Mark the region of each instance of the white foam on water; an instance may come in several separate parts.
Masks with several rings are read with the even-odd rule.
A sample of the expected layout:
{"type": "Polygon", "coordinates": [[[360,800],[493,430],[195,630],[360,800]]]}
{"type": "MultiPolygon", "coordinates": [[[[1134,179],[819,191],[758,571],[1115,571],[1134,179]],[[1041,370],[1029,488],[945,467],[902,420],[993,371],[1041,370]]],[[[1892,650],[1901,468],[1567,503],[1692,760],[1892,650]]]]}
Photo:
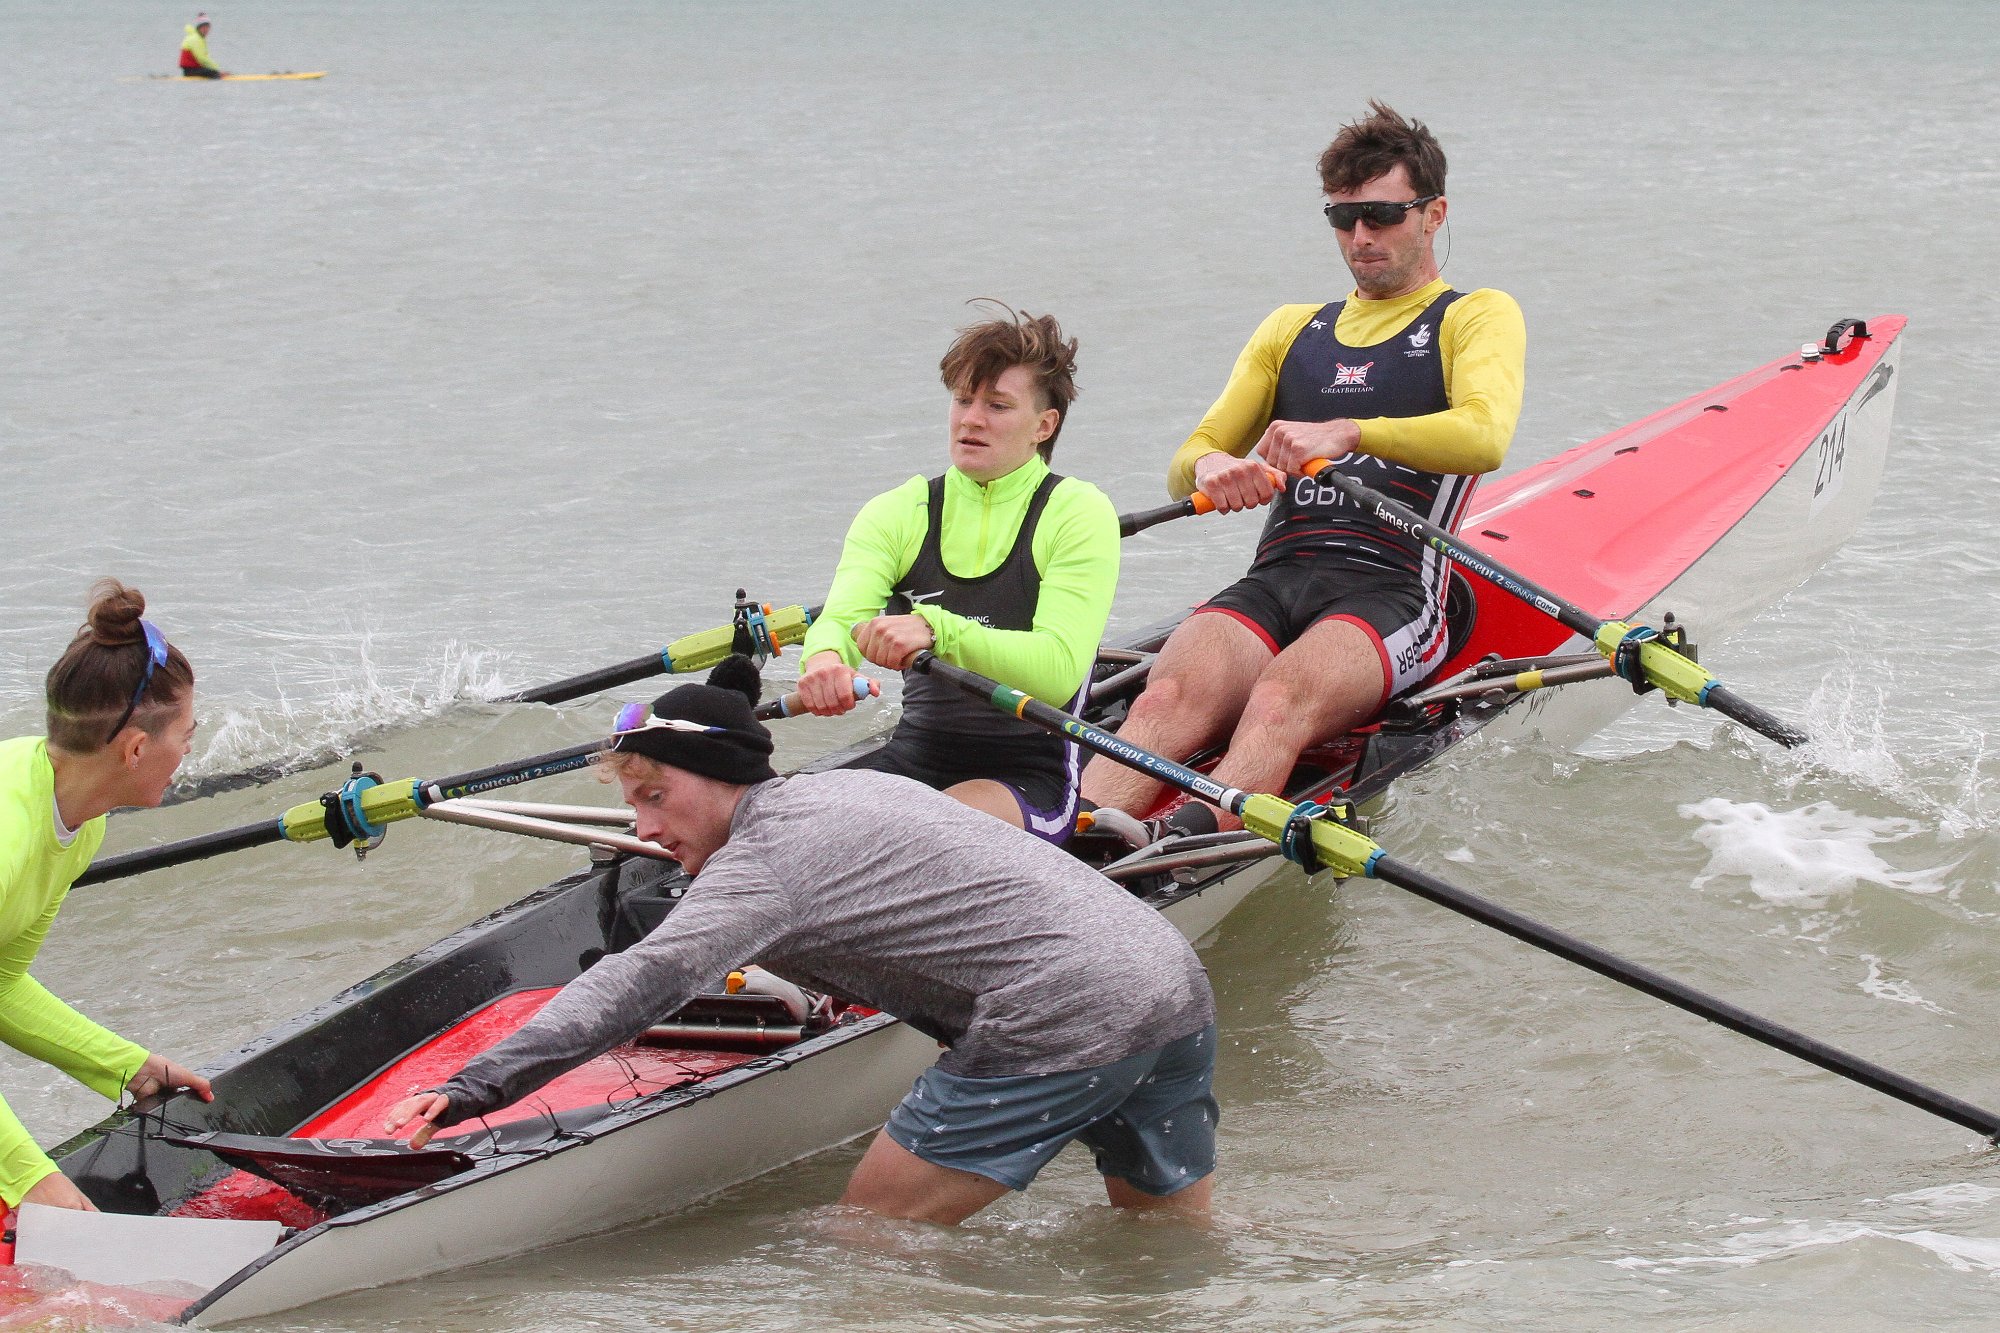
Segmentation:
{"type": "MultiPolygon", "coordinates": [[[[1801,783],[1822,787],[1829,771],[1930,817],[1942,835],[1953,838],[1996,827],[1995,799],[2000,799],[2000,783],[1989,771],[1988,739],[1983,724],[1963,721],[1944,734],[1925,737],[1920,742],[1889,722],[1893,710],[1889,690],[1847,665],[1831,670],[1814,690],[1806,706],[1804,724],[1812,740],[1799,754],[1806,760],[1787,776],[1788,791],[1801,783]],[[1913,772],[1904,758],[1910,756],[1919,771],[1913,772]]],[[[1934,724],[1945,720],[1936,710],[1929,717],[1934,724]]]]}
{"type": "Polygon", "coordinates": [[[2000,1189],[1968,1182],[1960,1182],[1895,1194],[1888,1197],[1888,1202],[1913,1205],[1937,1213],[1966,1213],[2000,1200],[2000,1189]]]}
{"type": "Polygon", "coordinates": [[[1940,1006],[1923,998],[1911,982],[1884,975],[1881,959],[1875,955],[1861,954],[1861,960],[1868,965],[1868,975],[1858,985],[1863,992],[1874,998],[1912,1005],[1940,1015],[1950,1012],[1940,1006]]]}
{"type": "Polygon", "coordinates": [[[2000,1272],[2000,1238],[1962,1236],[1930,1229],[1899,1230],[1849,1223],[1811,1223],[1794,1220],[1765,1230],[1739,1233],[1719,1241],[1720,1253],[1659,1258],[1631,1255],[1608,1261],[1615,1267],[1655,1273],[1703,1267],[1745,1267],[1806,1252],[1874,1239],[1905,1243],[1924,1250],[1959,1272],[2000,1272]]]}
{"type": "Polygon", "coordinates": [[[1715,797],[1677,807],[1681,817],[1704,821],[1692,836],[1710,852],[1709,862],[1692,886],[1699,890],[1715,880],[1741,877],[1757,896],[1772,904],[1816,906],[1867,883],[1914,894],[1933,894],[1947,889],[1946,866],[1908,871],[1895,869],[1872,849],[1879,845],[1901,841],[1926,831],[1923,824],[1909,818],[1864,816],[1822,801],[1789,811],[1774,810],[1759,802],[1740,802],[1715,797]]]}
{"type": "Polygon", "coordinates": [[[494,654],[449,641],[415,672],[377,666],[370,636],[363,632],[343,659],[325,659],[303,672],[296,662],[273,663],[273,698],[224,709],[219,717],[203,717],[205,744],[183,769],[179,782],[190,786],[224,775],[263,769],[291,770],[337,759],[369,736],[403,728],[442,714],[456,704],[490,699],[519,687],[499,674],[494,654]],[[304,679],[326,687],[305,695],[295,694],[287,683],[304,679]]]}

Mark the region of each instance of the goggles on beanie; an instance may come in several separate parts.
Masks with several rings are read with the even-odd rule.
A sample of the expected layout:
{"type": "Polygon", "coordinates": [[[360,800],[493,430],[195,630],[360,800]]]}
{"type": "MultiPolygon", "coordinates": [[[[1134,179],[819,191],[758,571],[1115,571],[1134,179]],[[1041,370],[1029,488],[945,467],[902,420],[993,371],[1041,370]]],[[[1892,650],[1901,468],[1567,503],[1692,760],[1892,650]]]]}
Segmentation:
{"type": "Polygon", "coordinates": [[[722,735],[728,734],[728,728],[702,724],[678,718],[664,718],[652,715],[648,703],[635,701],[621,706],[614,720],[613,741],[634,733],[650,730],[667,730],[684,733],[722,735]]]}

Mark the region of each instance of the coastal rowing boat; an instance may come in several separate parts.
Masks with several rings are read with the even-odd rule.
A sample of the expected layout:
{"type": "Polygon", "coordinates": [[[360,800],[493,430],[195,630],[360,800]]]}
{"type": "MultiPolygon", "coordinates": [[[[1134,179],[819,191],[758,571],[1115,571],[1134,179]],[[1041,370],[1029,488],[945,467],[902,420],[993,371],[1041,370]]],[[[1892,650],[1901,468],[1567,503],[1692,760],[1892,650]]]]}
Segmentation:
{"type": "Polygon", "coordinates": [[[152,80],[169,80],[182,83],[195,84],[234,81],[282,81],[315,80],[326,77],[327,71],[295,71],[248,74],[227,73],[217,78],[193,78],[179,74],[145,76],[152,80]]]}
{"type": "MultiPolygon", "coordinates": [[[[62,1168],[107,1212],[273,1223],[233,1271],[208,1286],[181,1319],[217,1325],[635,1223],[874,1129],[936,1052],[933,1042],[888,1017],[826,999],[809,1005],[755,988],[701,999],[644,1036],[475,1125],[448,1127],[421,1153],[380,1136],[385,1107],[517,1029],[570,978],[670,915],[684,880],[659,861],[601,846],[589,866],[457,932],[213,1063],[214,1104],[179,1097],[120,1112],[56,1150],[62,1168]]],[[[1887,456],[1902,318],[1838,324],[1824,341],[1485,488],[1461,532],[1470,544],[1605,618],[1662,624],[1670,611],[1711,646],[1807,577],[1852,533],[1871,504],[1887,456]]],[[[1633,689],[1610,675],[1587,638],[1490,583],[1455,585],[1449,661],[1378,723],[1308,752],[1286,796],[1364,806],[1403,776],[1483,731],[1571,744],[1631,705],[1633,689]]],[[[1079,836],[1075,847],[1199,940],[1280,866],[1268,843],[1217,834],[1133,851],[1104,837],[1079,836]]],[[[1172,620],[1103,653],[1088,710],[1094,722],[1116,728],[1172,620]]],[[[826,756],[814,769],[852,762],[861,748],[826,756]]]]}

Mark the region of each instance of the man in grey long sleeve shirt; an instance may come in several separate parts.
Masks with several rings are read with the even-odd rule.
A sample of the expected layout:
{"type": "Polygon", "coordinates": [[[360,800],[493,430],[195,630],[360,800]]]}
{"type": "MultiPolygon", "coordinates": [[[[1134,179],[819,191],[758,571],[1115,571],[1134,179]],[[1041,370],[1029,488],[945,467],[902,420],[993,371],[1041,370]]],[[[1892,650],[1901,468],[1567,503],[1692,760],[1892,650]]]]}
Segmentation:
{"type": "Polygon", "coordinates": [[[1060,850],[909,780],[884,774],[846,771],[779,779],[769,767],[770,735],[751,717],[755,671],[717,672],[742,688],[690,684],[622,714],[609,759],[637,816],[637,833],[671,851],[696,878],[664,924],[639,943],[594,965],[512,1037],[474,1059],[438,1091],[408,1098],[390,1113],[391,1132],[416,1119],[415,1147],[427,1141],[434,1126],[489,1113],[624,1041],[682,1005],[730,968],[754,961],[798,983],[890,1012],[950,1048],[913,1088],[858,1165],[843,1201],[891,1215],[953,1224],[1027,1181],[1071,1139],[1091,1146],[1113,1204],[1206,1211],[1212,1182],[1216,1108],[1211,1094],[1215,1005],[1199,961],[1171,923],[1060,850]]]}

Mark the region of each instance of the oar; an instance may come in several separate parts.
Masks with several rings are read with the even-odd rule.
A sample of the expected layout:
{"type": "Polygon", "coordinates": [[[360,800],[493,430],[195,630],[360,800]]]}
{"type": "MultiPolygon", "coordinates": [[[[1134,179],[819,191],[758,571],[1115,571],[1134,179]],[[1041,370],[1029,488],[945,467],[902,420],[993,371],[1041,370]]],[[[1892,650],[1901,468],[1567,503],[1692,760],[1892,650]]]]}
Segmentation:
{"type": "MultiPolygon", "coordinates": [[[[496,702],[558,703],[601,692],[656,675],[689,673],[709,669],[737,649],[738,623],[733,623],[683,636],[655,652],[628,661],[561,680],[545,686],[500,697],[496,702]]],[[[822,607],[790,606],[762,612],[769,637],[774,644],[791,645],[800,642],[822,607]]]]}
{"type": "Polygon", "coordinates": [[[1239,815],[1246,829],[1279,845],[1287,856],[1307,867],[1383,880],[1534,946],[1812,1064],[1990,1137],[2000,1137],[2000,1116],[1719,999],[1396,861],[1371,839],[1328,817],[1323,808],[1229,788],[1193,769],[1177,764],[976,672],[944,662],[925,651],[911,664],[1004,711],[1070,738],[1092,750],[1239,815]]]}
{"type": "MultiPolygon", "coordinates": [[[[800,691],[794,691],[777,699],[768,701],[757,706],[753,715],[760,720],[784,719],[799,716],[807,711],[800,691]]],[[[866,677],[858,674],[853,677],[854,698],[859,702],[880,695],[880,684],[866,677]]]]}
{"type": "Polygon", "coordinates": [[[386,783],[358,771],[338,791],[293,807],[272,819],[97,860],[75,881],[77,885],[92,884],[256,846],[285,841],[306,842],[332,838],[337,848],[356,842],[362,851],[378,843],[385,824],[418,815],[425,806],[583,768],[605,747],[602,739],[525,759],[437,779],[408,779],[386,783]]]}
{"type": "MultiPolygon", "coordinates": [[[[1173,520],[1214,512],[1215,505],[1204,492],[1196,491],[1185,499],[1156,508],[1119,516],[1121,538],[1128,537],[1154,526],[1173,520]]],[[[1274,484],[1283,485],[1284,475],[1273,469],[1266,469],[1274,484]]]]}
{"type": "Polygon", "coordinates": [[[1304,474],[1317,483],[1334,488],[1379,519],[1446,555],[1461,567],[1520,598],[1573,631],[1586,636],[1639,693],[1656,687],[1675,699],[1713,709],[1785,747],[1795,747],[1808,741],[1807,735],[1770,712],[1741,698],[1696,662],[1671,648],[1652,628],[1597,617],[1482,554],[1451,533],[1357,481],[1324,459],[1307,462],[1304,474]]]}
{"type": "MultiPolygon", "coordinates": [[[[709,669],[737,648],[738,625],[734,623],[684,636],[654,653],[537,688],[499,697],[498,702],[558,703],[596,693],[659,674],[679,674],[709,669]]],[[[1119,516],[1121,538],[1175,519],[1213,512],[1215,505],[1198,490],[1186,499],[1162,507],[1119,516]]],[[[800,642],[824,607],[817,605],[810,607],[792,606],[764,612],[771,641],[788,646],[800,642]]],[[[1272,469],[1270,476],[1281,484],[1284,476],[1272,469]]]]}

